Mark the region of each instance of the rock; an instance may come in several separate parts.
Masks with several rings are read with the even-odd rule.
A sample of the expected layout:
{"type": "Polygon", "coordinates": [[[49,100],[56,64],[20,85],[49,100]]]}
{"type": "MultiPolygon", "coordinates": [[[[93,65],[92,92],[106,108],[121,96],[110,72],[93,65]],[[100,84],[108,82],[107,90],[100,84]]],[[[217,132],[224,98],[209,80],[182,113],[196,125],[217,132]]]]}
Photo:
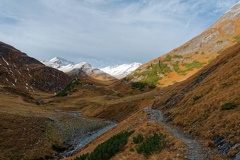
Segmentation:
{"type": "Polygon", "coordinates": [[[238,152],[233,160],[240,160],[240,152],[238,152]]]}
{"type": "Polygon", "coordinates": [[[40,106],[44,105],[44,101],[41,99],[40,98],[37,102],[37,105],[41,105],[40,106]]]}

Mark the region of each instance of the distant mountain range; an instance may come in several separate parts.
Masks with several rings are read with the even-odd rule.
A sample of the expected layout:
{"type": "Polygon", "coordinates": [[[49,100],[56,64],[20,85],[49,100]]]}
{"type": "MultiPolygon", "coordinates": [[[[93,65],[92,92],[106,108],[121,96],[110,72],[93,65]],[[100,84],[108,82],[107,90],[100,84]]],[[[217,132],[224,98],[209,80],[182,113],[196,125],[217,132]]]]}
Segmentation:
{"type": "Polygon", "coordinates": [[[65,59],[57,57],[54,57],[54,58],[48,61],[42,61],[45,65],[50,67],[55,68],[66,73],[70,75],[87,75],[93,78],[104,80],[110,80],[114,77],[118,79],[124,78],[125,77],[136,69],[142,64],[140,63],[136,63],[136,62],[129,64],[125,64],[113,66],[108,66],[104,68],[99,68],[101,69],[92,66],[91,64],[84,62],[83,62],[76,64],[65,59]]]}

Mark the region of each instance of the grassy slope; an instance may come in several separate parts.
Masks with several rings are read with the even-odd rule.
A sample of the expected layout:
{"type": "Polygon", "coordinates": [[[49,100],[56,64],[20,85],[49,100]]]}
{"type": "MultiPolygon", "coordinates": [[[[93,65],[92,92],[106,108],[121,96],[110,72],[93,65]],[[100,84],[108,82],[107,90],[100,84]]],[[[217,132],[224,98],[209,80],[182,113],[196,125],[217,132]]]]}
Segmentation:
{"type": "MultiPolygon", "coordinates": [[[[218,136],[224,137],[228,143],[232,146],[239,142],[239,118],[240,116],[239,107],[231,110],[221,110],[221,106],[226,102],[232,101],[239,104],[240,87],[239,84],[239,76],[240,44],[238,44],[228,50],[223,52],[217,59],[213,61],[196,74],[185,81],[163,88],[158,88],[150,92],[144,93],[142,94],[144,98],[138,102],[137,111],[129,117],[119,123],[119,125],[98,138],[85,147],[78,155],[90,152],[99,144],[107,140],[111,136],[125,130],[135,130],[135,132],[130,138],[129,142],[122,152],[111,159],[145,159],[144,156],[137,154],[136,149],[137,145],[133,143],[132,138],[141,132],[145,137],[155,132],[166,134],[169,141],[165,149],[161,152],[153,155],[149,159],[173,158],[178,159],[184,159],[183,153],[185,149],[182,142],[172,136],[160,126],[155,123],[147,122],[146,115],[142,110],[145,106],[155,104],[154,106],[164,111],[166,117],[172,124],[177,126],[199,140],[203,141],[206,146],[214,148],[214,143],[211,138],[218,136]]],[[[238,152],[239,148],[236,148],[229,152],[229,156],[233,156],[238,152]]],[[[128,99],[128,98],[134,101],[136,97],[141,96],[141,95],[129,96],[122,100],[128,99]]]]}
{"type": "Polygon", "coordinates": [[[51,95],[40,93],[35,93],[37,94],[29,97],[28,93],[20,91],[6,89],[2,89],[1,85],[0,92],[0,148],[1,152],[0,155],[0,159],[6,159],[4,160],[13,159],[40,159],[38,158],[52,159],[57,152],[63,149],[69,145],[66,141],[73,141],[70,143],[74,143],[73,138],[77,138],[79,139],[84,136],[96,129],[105,125],[105,123],[101,121],[92,120],[85,117],[72,115],[70,112],[65,112],[57,111],[53,108],[48,105],[39,106],[35,104],[36,98],[43,97],[48,98],[53,95],[51,95]]]}
{"type": "MultiPolygon", "coordinates": [[[[205,144],[212,147],[214,143],[210,140],[214,135],[219,135],[223,136],[233,145],[240,140],[235,134],[239,134],[239,119],[235,118],[239,116],[239,107],[232,110],[221,110],[221,105],[230,101],[236,101],[238,104],[239,94],[239,53],[239,44],[233,48],[225,52],[212,62],[196,75],[185,81],[171,86],[160,89],[156,89],[151,92],[144,92],[136,90],[132,90],[130,85],[117,82],[115,84],[107,83],[102,83],[88,79],[82,79],[79,85],[75,86],[77,90],[71,92],[69,96],[63,97],[52,97],[46,94],[33,95],[33,99],[42,98],[46,104],[42,107],[23,101],[22,98],[11,93],[1,92],[1,110],[2,118],[7,117],[9,113],[14,117],[10,120],[4,120],[9,129],[0,136],[3,140],[3,149],[6,149],[1,156],[5,156],[11,153],[14,158],[15,154],[21,155],[26,154],[33,157],[35,156],[40,157],[36,153],[26,150],[21,153],[15,152],[7,152],[7,137],[10,129],[14,132],[12,136],[15,140],[19,139],[20,133],[24,133],[24,127],[15,127],[19,124],[12,121],[19,116],[19,123],[25,121],[24,125],[29,129],[33,128],[37,132],[32,132],[31,136],[43,137],[42,140],[47,149],[45,153],[41,148],[36,145],[35,141],[23,143],[17,150],[24,147],[22,145],[34,145],[41,150],[41,157],[55,153],[50,147],[54,144],[64,144],[64,137],[57,134],[59,129],[48,124],[53,122],[46,117],[53,117],[61,122],[63,127],[76,125],[76,120],[71,121],[71,117],[64,117],[69,114],[57,113],[53,110],[73,111],[78,112],[90,117],[109,119],[120,123],[117,127],[111,130],[88,145],[82,153],[90,152],[99,144],[103,142],[113,135],[125,130],[135,130],[128,143],[122,152],[116,155],[113,159],[145,159],[144,156],[140,156],[135,149],[137,145],[133,143],[132,138],[141,132],[145,137],[155,132],[166,134],[169,141],[166,148],[162,152],[154,154],[150,159],[155,159],[158,157],[165,157],[179,159],[183,159],[183,153],[184,147],[182,142],[173,137],[160,126],[154,123],[147,122],[146,113],[142,112],[143,108],[154,103],[155,100],[158,100],[155,106],[164,110],[166,114],[171,115],[170,119],[174,125],[180,126],[184,130],[197,137],[205,141],[205,144]],[[207,70],[213,71],[204,79],[199,74],[207,70]],[[51,141],[49,141],[49,137],[43,135],[41,126],[48,127],[43,129],[49,133],[51,141]],[[199,81],[198,76],[202,81],[196,86],[194,86],[196,79],[199,81]],[[193,100],[197,96],[201,98],[193,100]]],[[[238,150],[234,150],[230,154],[235,154],[238,150]]],[[[71,127],[67,129],[71,132],[74,131],[71,127]]],[[[25,135],[23,139],[31,135],[25,135]]]]}
{"type": "MultiPolygon", "coordinates": [[[[112,129],[93,141],[89,144],[83,148],[83,150],[76,156],[80,156],[81,154],[88,153],[94,150],[95,147],[109,139],[109,137],[113,136],[122,131],[129,131],[134,130],[135,132],[130,136],[127,144],[120,153],[119,153],[112,158],[114,160],[118,160],[137,159],[142,160],[146,159],[144,156],[137,153],[136,149],[138,145],[133,142],[133,137],[134,137],[140,133],[145,137],[151,135],[155,132],[160,133],[167,135],[167,140],[168,142],[164,150],[160,152],[155,153],[151,156],[149,158],[150,160],[159,159],[169,158],[170,159],[176,159],[180,160],[184,159],[183,153],[185,149],[183,143],[174,137],[171,136],[165,129],[154,122],[148,122],[146,114],[148,113],[141,111],[140,109],[140,111],[132,115],[126,119],[122,121],[119,125],[112,129]]],[[[146,101],[139,107],[143,107],[145,106],[150,102],[146,101]]],[[[69,160],[74,159],[75,156],[71,157],[65,159],[69,160]]]]}
{"type": "MultiPolygon", "coordinates": [[[[176,84],[160,90],[161,97],[156,104],[155,107],[165,111],[166,116],[172,124],[176,125],[197,138],[205,140],[205,144],[211,147],[214,147],[213,137],[221,137],[225,139],[225,142],[228,142],[231,147],[240,142],[239,136],[240,132],[240,106],[239,108],[240,100],[240,48],[240,44],[236,44],[236,45],[226,50],[215,60],[184,82],[176,84]],[[233,102],[237,107],[230,110],[222,110],[221,106],[229,102],[233,102]]],[[[231,156],[235,155],[240,149],[239,147],[227,153],[231,156]]]]}
{"type": "Polygon", "coordinates": [[[171,51],[165,55],[159,57],[146,63],[141,66],[134,72],[127,77],[128,80],[133,81],[138,81],[156,85],[161,87],[166,86],[182,81],[186,79],[195,73],[218,56],[222,51],[231,46],[239,42],[240,28],[240,18],[234,21],[230,20],[224,21],[214,28],[210,28],[205,31],[201,34],[179,47],[171,51]],[[226,29],[229,23],[233,23],[235,27],[231,28],[227,31],[226,29]],[[229,35],[229,30],[234,31],[229,35]]]}

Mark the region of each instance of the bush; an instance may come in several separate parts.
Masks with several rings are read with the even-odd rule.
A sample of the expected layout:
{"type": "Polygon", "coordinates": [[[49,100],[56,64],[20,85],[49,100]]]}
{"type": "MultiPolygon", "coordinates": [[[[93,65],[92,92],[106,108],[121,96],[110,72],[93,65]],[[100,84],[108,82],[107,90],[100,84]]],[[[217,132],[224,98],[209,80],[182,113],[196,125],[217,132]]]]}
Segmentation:
{"type": "Polygon", "coordinates": [[[96,147],[90,154],[81,155],[81,156],[76,158],[73,160],[108,160],[112,157],[117,153],[122,150],[125,145],[127,144],[128,138],[133,132],[133,131],[129,132],[122,132],[118,134],[113,136],[109,139],[96,147]],[[81,158],[82,156],[82,159],[77,159],[77,158],[81,158]],[[83,159],[84,158],[86,159],[83,159]]]}
{"type": "Polygon", "coordinates": [[[141,143],[144,139],[142,134],[139,134],[135,137],[133,137],[133,142],[136,144],[141,143]]]}
{"type": "Polygon", "coordinates": [[[203,95],[203,94],[195,96],[194,95],[193,100],[196,101],[204,96],[203,95]]]}
{"type": "Polygon", "coordinates": [[[151,84],[147,87],[149,87],[149,89],[153,89],[157,87],[156,86],[155,84],[151,84]]]}
{"type": "Polygon", "coordinates": [[[132,83],[132,89],[136,89],[143,90],[144,89],[146,84],[141,82],[136,82],[132,83]]]}
{"type": "Polygon", "coordinates": [[[79,157],[77,157],[73,160],[87,160],[87,159],[89,155],[88,153],[86,154],[84,154],[79,157]]]}
{"type": "Polygon", "coordinates": [[[238,107],[238,104],[237,104],[233,102],[228,102],[226,103],[221,106],[221,110],[230,110],[235,108],[238,107]]]}
{"type": "Polygon", "coordinates": [[[160,134],[160,135],[156,133],[153,134],[153,135],[149,137],[142,143],[137,147],[137,152],[140,154],[142,154],[147,157],[147,156],[151,155],[155,152],[160,151],[164,148],[166,142],[165,141],[165,137],[167,136],[160,134]]]}

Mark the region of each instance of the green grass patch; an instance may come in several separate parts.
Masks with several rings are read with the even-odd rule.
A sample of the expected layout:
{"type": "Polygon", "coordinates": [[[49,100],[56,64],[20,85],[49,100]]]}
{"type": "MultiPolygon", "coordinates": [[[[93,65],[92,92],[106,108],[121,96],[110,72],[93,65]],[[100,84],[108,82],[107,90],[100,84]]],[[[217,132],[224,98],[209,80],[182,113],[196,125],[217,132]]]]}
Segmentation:
{"type": "Polygon", "coordinates": [[[56,96],[61,97],[68,96],[69,92],[73,92],[77,91],[75,88],[76,86],[80,84],[80,80],[79,79],[75,79],[71,81],[61,92],[56,95],[56,96]]]}
{"type": "Polygon", "coordinates": [[[187,69],[185,70],[190,71],[196,68],[202,68],[204,66],[205,62],[194,61],[191,63],[185,63],[181,64],[187,69]]]}
{"type": "Polygon", "coordinates": [[[221,54],[224,50],[222,49],[218,51],[217,50],[217,54],[221,54]]]}
{"type": "Polygon", "coordinates": [[[179,66],[179,62],[177,62],[173,64],[173,67],[175,71],[176,72],[181,75],[185,75],[186,73],[186,71],[182,70],[180,70],[179,66]]]}
{"type": "Polygon", "coordinates": [[[212,62],[215,58],[211,59],[210,60],[209,58],[208,63],[212,62]]]}
{"type": "Polygon", "coordinates": [[[240,35],[238,35],[234,37],[234,42],[240,42],[240,35]]]}
{"type": "Polygon", "coordinates": [[[128,139],[128,137],[135,131],[131,131],[129,132],[122,132],[118,134],[111,137],[111,138],[97,146],[90,154],[81,155],[81,156],[76,158],[73,160],[107,160],[111,159],[114,155],[121,151],[127,143],[128,139]],[[77,159],[77,158],[81,158],[82,155],[82,159],[77,159]]]}
{"type": "Polygon", "coordinates": [[[171,62],[170,61],[172,60],[172,56],[168,55],[167,55],[163,61],[171,62]]]}
{"type": "Polygon", "coordinates": [[[155,86],[160,83],[158,82],[161,78],[159,76],[160,74],[164,74],[164,75],[169,72],[171,72],[171,70],[165,62],[161,61],[159,61],[159,62],[155,64],[151,64],[151,68],[149,69],[147,69],[141,72],[135,72],[133,76],[134,77],[145,77],[141,79],[140,82],[149,84],[150,85],[155,86]]]}
{"type": "Polygon", "coordinates": [[[172,56],[174,57],[172,58],[183,58],[183,56],[178,54],[176,54],[172,56]]]}
{"type": "Polygon", "coordinates": [[[166,137],[165,135],[161,134],[154,133],[153,135],[149,137],[142,143],[137,147],[137,152],[140,154],[142,154],[147,157],[153,154],[153,153],[161,151],[161,150],[165,148],[164,147],[166,143],[165,139],[166,137]]]}
{"type": "Polygon", "coordinates": [[[237,108],[237,107],[240,105],[234,102],[228,102],[226,103],[221,106],[221,110],[229,110],[237,108]]]}
{"type": "Polygon", "coordinates": [[[197,95],[193,97],[193,100],[196,101],[203,97],[204,95],[202,93],[201,95],[197,95]]]}
{"type": "Polygon", "coordinates": [[[142,134],[139,133],[136,137],[133,137],[133,142],[136,144],[143,142],[144,138],[142,134]]]}

